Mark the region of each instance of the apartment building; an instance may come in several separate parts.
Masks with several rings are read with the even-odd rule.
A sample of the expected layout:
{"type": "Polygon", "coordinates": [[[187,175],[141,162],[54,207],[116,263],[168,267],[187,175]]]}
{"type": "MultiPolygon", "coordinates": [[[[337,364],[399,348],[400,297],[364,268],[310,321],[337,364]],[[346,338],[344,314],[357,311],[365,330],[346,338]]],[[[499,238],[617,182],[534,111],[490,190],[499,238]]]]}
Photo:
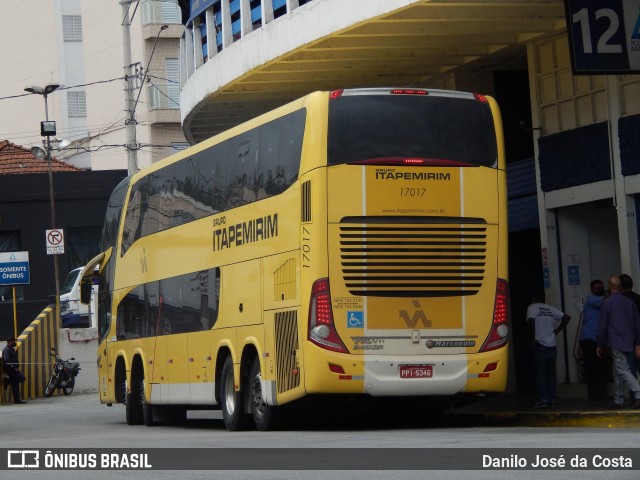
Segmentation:
{"type": "Polygon", "coordinates": [[[179,100],[179,38],[183,31],[178,0],[146,0],[127,2],[108,0],[40,0],[29,4],[16,0],[5,0],[0,7],[0,22],[3,44],[12,47],[4,49],[5,68],[0,71],[0,97],[15,97],[4,100],[0,116],[0,138],[25,146],[37,145],[41,142],[39,122],[46,118],[42,95],[29,94],[23,90],[32,85],[61,84],[47,99],[49,118],[57,122],[57,137],[72,142],[65,150],[57,151],[58,142],[53,142],[56,157],[81,168],[95,170],[128,169],[128,150],[135,150],[135,163],[140,169],[186,146],[180,125],[179,100]],[[28,29],[21,20],[35,7],[37,13],[30,16],[28,29]],[[130,103],[126,104],[127,88],[130,88],[130,103]],[[128,125],[135,125],[135,138],[132,132],[128,125]]]}

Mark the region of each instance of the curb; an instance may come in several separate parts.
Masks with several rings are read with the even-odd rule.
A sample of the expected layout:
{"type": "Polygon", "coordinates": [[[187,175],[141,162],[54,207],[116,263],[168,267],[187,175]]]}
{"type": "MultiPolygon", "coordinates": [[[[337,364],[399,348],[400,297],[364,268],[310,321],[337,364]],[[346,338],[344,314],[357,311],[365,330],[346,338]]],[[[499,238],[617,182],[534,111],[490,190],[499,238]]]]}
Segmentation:
{"type": "Polygon", "coordinates": [[[547,412],[543,413],[523,412],[487,412],[475,415],[483,416],[486,422],[492,424],[506,424],[533,427],[605,428],[640,428],[640,412],[635,411],[607,412],[568,412],[547,412]]]}

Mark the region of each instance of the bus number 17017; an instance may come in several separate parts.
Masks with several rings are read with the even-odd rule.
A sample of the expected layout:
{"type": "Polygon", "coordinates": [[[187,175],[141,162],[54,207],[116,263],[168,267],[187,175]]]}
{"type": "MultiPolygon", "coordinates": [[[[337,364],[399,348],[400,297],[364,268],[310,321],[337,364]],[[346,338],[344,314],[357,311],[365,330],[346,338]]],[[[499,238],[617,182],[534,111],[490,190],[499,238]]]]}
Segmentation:
{"type": "Polygon", "coordinates": [[[402,197],[420,197],[424,196],[426,192],[426,187],[416,188],[403,187],[400,192],[402,197]]]}

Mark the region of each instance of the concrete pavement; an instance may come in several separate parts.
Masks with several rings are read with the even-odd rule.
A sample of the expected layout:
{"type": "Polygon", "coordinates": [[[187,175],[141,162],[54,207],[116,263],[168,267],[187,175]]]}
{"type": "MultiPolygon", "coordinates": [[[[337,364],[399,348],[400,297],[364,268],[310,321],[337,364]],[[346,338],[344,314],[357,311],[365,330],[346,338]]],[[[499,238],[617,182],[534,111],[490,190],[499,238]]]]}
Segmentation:
{"type": "MultiPolygon", "coordinates": [[[[617,410],[612,408],[613,401],[597,402],[589,402],[585,400],[560,397],[556,408],[534,409],[535,396],[501,394],[478,400],[464,406],[447,409],[446,414],[453,422],[466,423],[539,427],[640,428],[640,409],[629,409],[617,410]]],[[[29,402],[34,407],[57,410],[65,405],[61,398],[53,397],[33,400],[29,402]]],[[[25,411],[30,406],[14,405],[0,405],[0,409],[7,413],[9,409],[25,411]]],[[[101,408],[96,394],[80,395],[85,400],[101,408]]],[[[442,423],[447,423],[447,419],[441,419],[442,423]]]]}

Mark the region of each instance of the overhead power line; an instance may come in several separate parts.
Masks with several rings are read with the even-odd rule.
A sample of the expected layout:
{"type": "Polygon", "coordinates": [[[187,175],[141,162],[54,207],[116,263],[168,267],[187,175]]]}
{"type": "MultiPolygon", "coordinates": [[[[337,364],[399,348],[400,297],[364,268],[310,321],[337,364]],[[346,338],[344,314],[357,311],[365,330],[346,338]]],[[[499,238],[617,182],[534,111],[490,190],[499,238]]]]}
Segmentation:
{"type": "MultiPolygon", "coordinates": [[[[107,80],[103,80],[82,84],[70,86],[62,86],[57,90],[67,90],[75,88],[79,88],[89,86],[123,80],[126,79],[123,77],[119,77],[107,80]]],[[[24,93],[22,94],[14,95],[10,96],[0,97],[0,100],[4,100],[24,97],[34,95],[31,93],[24,93]]]]}

